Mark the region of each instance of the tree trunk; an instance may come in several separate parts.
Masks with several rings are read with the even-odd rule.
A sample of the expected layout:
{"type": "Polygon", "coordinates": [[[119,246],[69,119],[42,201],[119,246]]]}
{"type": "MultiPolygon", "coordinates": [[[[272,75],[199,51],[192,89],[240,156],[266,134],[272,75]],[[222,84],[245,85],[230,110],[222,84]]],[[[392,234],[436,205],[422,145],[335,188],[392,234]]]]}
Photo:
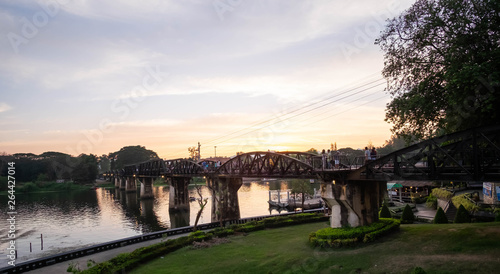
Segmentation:
{"type": "Polygon", "coordinates": [[[305,192],[302,192],[302,201],[301,202],[302,206],[301,204],[302,210],[302,212],[304,212],[304,208],[305,196],[305,192]]]}
{"type": "Polygon", "coordinates": [[[200,209],[197,214],[193,228],[193,231],[196,232],[197,230],[197,225],[202,213],[203,209],[200,209]]]}

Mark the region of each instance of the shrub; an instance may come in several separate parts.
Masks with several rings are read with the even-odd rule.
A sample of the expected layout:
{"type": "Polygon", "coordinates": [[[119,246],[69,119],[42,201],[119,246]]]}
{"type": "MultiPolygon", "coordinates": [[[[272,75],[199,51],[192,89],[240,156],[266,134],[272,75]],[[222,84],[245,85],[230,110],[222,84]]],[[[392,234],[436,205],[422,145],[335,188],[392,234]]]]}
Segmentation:
{"type": "Polygon", "coordinates": [[[200,242],[204,240],[208,240],[211,239],[212,234],[208,234],[202,231],[198,230],[198,231],[190,233],[188,236],[189,240],[191,241],[195,241],[200,242]]]}
{"type": "Polygon", "coordinates": [[[309,240],[312,245],[323,247],[336,247],[351,246],[360,242],[370,242],[380,237],[398,229],[399,229],[400,221],[393,219],[387,219],[383,218],[378,221],[368,226],[366,226],[351,228],[327,228],[321,229],[309,235],[309,240]]]}
{"type": "Polygon", "coordinates": [[[24,184],[19,188],[19,192],[27,193],[30,192],[34,192],[39,190],[39,188],[36,184],[32,182],[29,182],[24,184]]]}
{"type": "Polygon", "coordinates": [[[250,232],[265,229],[264,223],[262,222],[252,221],[244,224],[239,225],[234,228],[234,231],[239,232],[250,232]]]}
{"type": "Polygon", "coordinates": [[[425,270],[423,268],[419,267],[415,267],[412,271],[411,274],[426,274],[425,270]]]}
{"type": "Polygon", "coordinates": [[[426,207],[434,209],[438,208],[437,207],[437,197],[436,197],[431,194],[427,197],[426,206],[426,207]]]}
{"type": "Polygon", "coordinates": [[[450,192],[446,190],[438,188],[434,188],[432,191],[432,195],[435,197],[439,198],[443,200],[449,200],[453,197],[453,193],[450,192]]]}
{"type": "Polygon", "coordinates": [[[5,191],[9,190],[8,185],[8,177],[0,176],[0,191],[5,191]]]}
{"type": "Polygon", "coordinates": [[[271,228],[284,226],[293,221],[290,218],[279,216],[275,217],[273,217],[262,219],[264,220],[259,221],[259,223],[261,223],[267,228],[271,228]]]}
{"type": "Polygon", "coordinates": [[[470,223],[471,221],[471,219],[469,213],[462,204],[461,204],[458,209],[455,216],[454,221],[454,223],[470,223]]]}
{"type": "Polygon", "coordinates": [[[386,204],[384,203],[379,213],[379,218],[390,218],[392,217],[390,212],[386,204]]]}
{"type": "Polygon", "coordinates": [[[398,220],[393,220],[393,222],[382,228],[378,230],[365,234],[363,241],[365,243],[374,241],[376,239],[395,231],[399,230],[400,225],[400,221],[398,220]]]}
{"type": "Polygon", "coordinates": [[[226,237],[230,235],[234,234],[234,230],[229,228],[220,228],[220,227],[211,231],[212,234],[216,237],[226,237]]]}
{"type": "Polygon", "coordinates": [[[459,195],[452,198],[452,201],[455,206],[455,207],[459,208],[460,205],[463,205],[466,210],[470,212],[476,212],[482,209],[464,196],[468,194],[462,194],[464,195],[459,195]]]}
{"type": "Polygon", "coordinates": [[[289,218],[294,221],[293,222],[297,224],[304,223],[317,222],[315,221],[328,220],[329,218],[330,217],[323,215],[325,214],[313,213],[301,213],[299,214],[290,215],[289,218]]]}
{"type": "Polygon", "coordinates": [[[414,222],[415,218],[415,217],[411,208],[409,204],[407,204],[404,209],[401,218],[401,223],[406,224],[410,224],[414,222]]]}
{"type": "Polygon", "coordinates": [[[448,223],[448,220],[442,208],[440,206],[437,211],[434,220],[433,218],[433,223],[436,224],[441,224],[448,223]]]}
{"type": "Polygon", "coordinates": [[[413,197],[411,198],[412,202],[412,203],[421,204],[427,201],[427,198],[425,197],[413,197]]]}

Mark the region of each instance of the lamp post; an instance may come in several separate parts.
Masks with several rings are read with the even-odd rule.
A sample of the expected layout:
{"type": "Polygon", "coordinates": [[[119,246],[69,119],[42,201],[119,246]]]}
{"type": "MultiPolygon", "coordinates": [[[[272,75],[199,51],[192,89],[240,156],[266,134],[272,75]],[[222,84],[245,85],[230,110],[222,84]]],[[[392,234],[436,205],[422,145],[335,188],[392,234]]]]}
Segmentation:
{"type": "Polygon", "coordinates": [[[214,158],[216,158],[216,147],[218,146],[214,146],[215,156],[214,158]]]}

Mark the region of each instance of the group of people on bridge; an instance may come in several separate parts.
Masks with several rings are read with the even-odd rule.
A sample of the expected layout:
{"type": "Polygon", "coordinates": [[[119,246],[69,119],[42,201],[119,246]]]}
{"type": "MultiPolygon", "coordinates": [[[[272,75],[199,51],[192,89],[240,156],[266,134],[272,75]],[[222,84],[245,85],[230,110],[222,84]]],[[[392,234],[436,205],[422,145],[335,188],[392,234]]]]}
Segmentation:
{"type": "Polygon", "coordinates": [[[340,166],[340,162],[341,154],[338,150],[334,151],[329,149],[326,151],[323,149],[321,153],[322,159],[322,165],[323,169],[332,169],[335,167],[337,170],[340,166]]]}
{"type": "Polygon", "coordinates": [[[214,170],[221,166],[221,161],[211,161],[203,160],[200,164],[205,171],[209,171],[208,170],[213,168],[213,170],[214,170]]]}
{"type": "Polygon", "coordinates": [[[370,160],[376,160],[377,156],[377,152],[374,147],[371,150],[367,147],[365,147],[365,163],[369,161],[370,160]]]}

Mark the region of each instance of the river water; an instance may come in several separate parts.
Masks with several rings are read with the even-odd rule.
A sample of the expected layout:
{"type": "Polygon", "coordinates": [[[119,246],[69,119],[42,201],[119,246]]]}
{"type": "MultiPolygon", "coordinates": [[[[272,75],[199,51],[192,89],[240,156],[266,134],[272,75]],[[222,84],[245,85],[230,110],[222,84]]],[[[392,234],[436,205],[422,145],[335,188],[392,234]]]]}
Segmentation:
{"type": "MultiPolygon", "coordinates": [[[[169,212],[169,186],[158,186],[153,189],[155,199],[141,200],[138,193],[127,193],[123,190],[99,188],[95,190],[64,192],[21,194],[16,194],[16,211],[15,240],[18,256],[16,263],[47,256],[91,245],[156,231],[185,226],[193,225],[200,205],[195,201],[190,202],[190,211],[186,214],[174,214],[169,212]]],[[[280,214],[275,210],[270,211],[267,201],[269,197],[269,190],[283,190],[290,189],[290,184],[286,181],[244,182],[238,193],[241,218],[256,216],[280,214]]],[[[7,195],[0,195],[1,220],[0,231],[0,268],[8,266],[7,250],[9,243],[7,236],[9,232],[7,209],[7,195]]],[[[211,198],[198,223],[211,223],[211,198]]],[[[202,189],[203,197],[211,197],[210,190],[203,185],[202,189]]],[[[195,188],[189,188],[189,197],[198,197],[195,188]]],[[[320,185],[312,185],[318,190],[320,185]]]]}

